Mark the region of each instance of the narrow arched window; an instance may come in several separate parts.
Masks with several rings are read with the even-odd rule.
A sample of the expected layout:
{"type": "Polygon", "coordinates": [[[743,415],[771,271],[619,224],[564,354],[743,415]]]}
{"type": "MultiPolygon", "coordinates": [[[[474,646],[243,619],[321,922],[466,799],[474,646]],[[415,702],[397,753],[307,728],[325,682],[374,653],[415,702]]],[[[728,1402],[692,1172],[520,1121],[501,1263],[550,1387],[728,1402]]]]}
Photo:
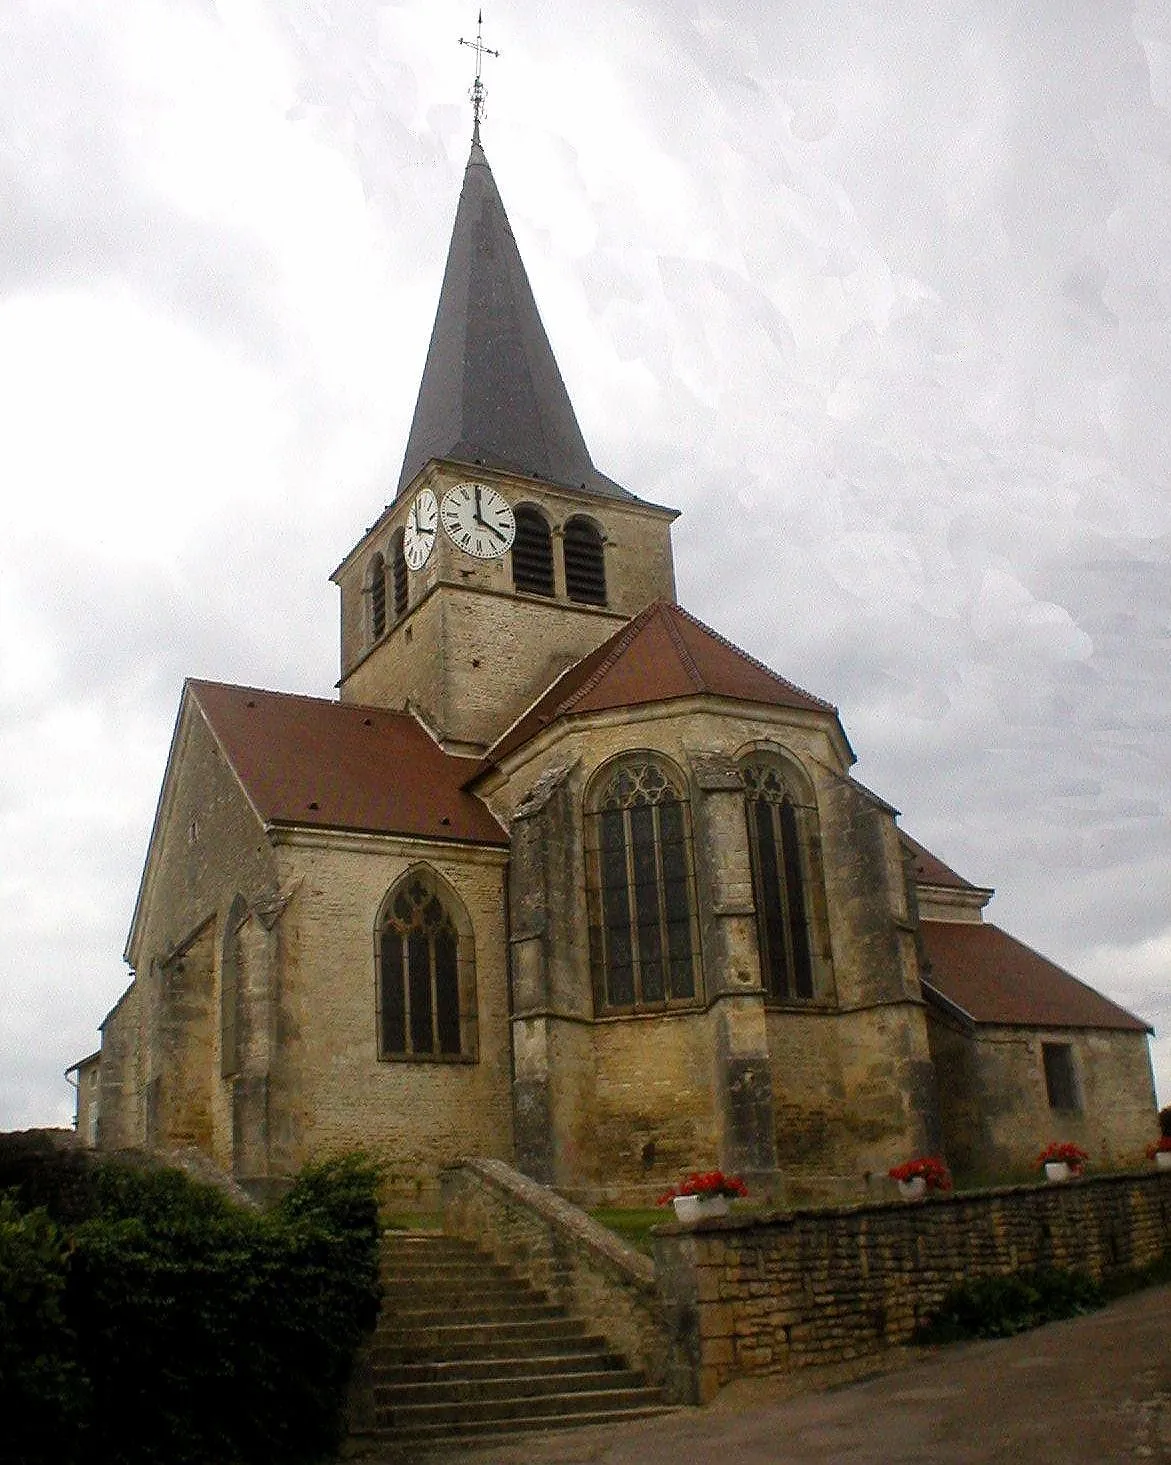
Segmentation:
{"type": "Polygon", "coordinates": [[[230,1078],[236,1076],[241,1067],[241,1042],[240,1021],[241,993],[240,930],[247,916],[247,904],[239,893],[233,900],[224,923],[221,946],[220,983],[221,1077],[230,1078]]]}
{"type": "Polygon", "coordinates": [[[514,590],[546,596],[554,595],[554,571],[551,533],[547,521],[540,511],[530,506],[520,506],[515,510],[516,532],[512,550],[512,567],[514,590]]]}
{"type": "Polygon", "coordinates": [[[563,548],[567,596],[571,600],[587,604],[606,605],[606,581],[602,533],[591,520],[577,515],[566,523],[563,540],[563,548]]]}
{"type": "Polygon", "coordinates": [[[629,760],[605,776],[592,801],[588,818],[591,913],[591,946],[597,1006],[600,1011],[634,1011],[696,1001],[697,992],[697,937],[692,856],[686,803],[680,781],[657,760],[629,760]]]}
{"type": "Polygon", "coordinates": [[[751,860],[762,983],[767,996],[779,1001],[814,998],[815,993],[807,883],[804,867],[799,810],[782,770],[769,761],[755,760],[742,766],[749,845],[751,860]]]}
{"type": "Polygon", "coordinates": [[[426,870],[414,870],[390,892],[384,905],[377,934],[379,1053],[382,1058],[449,1058],[473,1056],[474,989],[470,928],[450,894],[441,890],[438,880],[426,870]]]}
{"type": "Polygon", "coordinates": [[[386,575],[385,562],[381,553],[377,553],[372,560],[369,573],[368,588],[370,599],[370,618],[371,636],[375,641],[384,634],[386,627],[386,575]]]}
{"type": "Polygon", "coordinates": [[[404,532],[400,529],[393,538],[392,547],[393,610],[396,620],[406,612],[408,605],[408,570],[404,550],[404,532]]]}

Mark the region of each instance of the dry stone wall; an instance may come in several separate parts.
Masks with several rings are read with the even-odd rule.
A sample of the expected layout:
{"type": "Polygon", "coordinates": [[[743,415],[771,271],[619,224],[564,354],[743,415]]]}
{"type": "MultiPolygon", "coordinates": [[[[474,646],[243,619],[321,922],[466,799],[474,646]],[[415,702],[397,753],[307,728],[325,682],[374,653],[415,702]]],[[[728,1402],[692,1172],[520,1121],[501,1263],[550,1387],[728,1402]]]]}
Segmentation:
{"type": "Polygon", "coordinates": [[[655,1264],[671,1355],[664,1382],[674,1398],[706,1403],[727,1381],[746,1374],[773,1374],[846,1362],[909,1340],[918,1322],[927,1318],[949,1290],[965,1279],[1047,1266],[1079,1269],[1099,1278],[1171,1255],[1171,1174],[1155,1172],[1094,1178],[1056,1186],[1021,1186],[969,1195],[934,1197],[916,1205],[882,1204],[711,1221],[698,1228],[664,1227],[655,1234],[655,1264]]]}

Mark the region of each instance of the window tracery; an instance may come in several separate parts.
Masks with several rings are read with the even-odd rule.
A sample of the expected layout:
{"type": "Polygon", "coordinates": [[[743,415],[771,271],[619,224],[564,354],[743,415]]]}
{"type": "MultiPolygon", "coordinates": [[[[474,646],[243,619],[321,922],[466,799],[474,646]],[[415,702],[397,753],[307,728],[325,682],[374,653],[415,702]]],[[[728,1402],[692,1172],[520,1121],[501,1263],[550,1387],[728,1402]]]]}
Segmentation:
{"type": "Polygon", "coordinates": [[[657,760],[646,758],[626,761],[610,773],[596,791],[588,821],[591,838],[591,932],[597,1006],[600,1011],[635,1011],[695,1002],[697,997],[698,951],[691,844],[686,801],[677,782],[657,760]]]}
{"type": "Polygon", "coordinates": [[[741,767],[755,903],[762,985],[767,996],[779,1001],[812,999],[816,996],[811,935],[809,891],[803,855],[800,811],[782,769],[773,761],[756,758],[741,767]]]}
{"type": "Polygon", "coordinates": [[[469,999],[461,1001],[461,968],[470,968],[470,936],[462,932],[452,898],[442,898],[435,879],[425,870],[413,870],[391,891],[384,906],[377,933],[379,1054],[384,1058],[445,1058],[471,1056],[469,999]]]}

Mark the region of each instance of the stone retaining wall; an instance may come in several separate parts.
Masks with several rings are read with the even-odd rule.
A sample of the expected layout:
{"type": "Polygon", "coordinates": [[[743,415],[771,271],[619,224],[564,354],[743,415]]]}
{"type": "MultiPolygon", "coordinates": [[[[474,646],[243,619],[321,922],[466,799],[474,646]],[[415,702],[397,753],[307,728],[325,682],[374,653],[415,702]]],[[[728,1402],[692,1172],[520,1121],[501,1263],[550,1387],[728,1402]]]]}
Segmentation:
{"type": "Polygon", "coordinates": [[[656,1273],[671,1347],[664,1383],[671,1397],[705,1403],[731,1378],[846,1362],[906,1341],[950,1289],[967,1278],[1050,1265],[1083,1270],[1098,1278],[1171,1255],[1171,1173],[1095,1177],[1062,1185],[1012,1187],[971,1195],[930,1197],[919,1204],[878,1204],[709,1221],[697,1227],[664,1226],[654,1234],[656,1273]]]}
{"type": "Polygon", "coordinates": [[[472,1240],[573,1314],[582,1317],[652,1383],[662,1384],[666,1371],[668,1340],[657,1298],[653,1263],[569,1202],[500,1161],[471,1158],[441,1172],[445,1232],[472,1240]]]}

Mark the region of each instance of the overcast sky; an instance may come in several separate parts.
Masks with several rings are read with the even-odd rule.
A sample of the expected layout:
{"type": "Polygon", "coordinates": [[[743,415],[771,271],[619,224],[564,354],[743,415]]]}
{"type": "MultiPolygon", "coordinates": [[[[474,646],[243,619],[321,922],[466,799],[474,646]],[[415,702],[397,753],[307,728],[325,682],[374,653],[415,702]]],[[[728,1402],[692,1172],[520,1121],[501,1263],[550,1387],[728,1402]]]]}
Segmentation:
{"type": "MultiPolygon", "coordinates": [[[[998,887],[987,916],[1153,1022],[1161,1101],[1171,1092],[1171,406],[1171,0],[574,0],[495,0],[486,9],[486,149],[595,463],[635,493],[684,510],[674,534],[680,600],[722,633],[840,709],[863,781],[901,809],[903,826],[973,882],[998,887]]],[[[331,696],[337,672],[337,601],[327,576],[389,499],[400,468],[468,147],[475,6],[463,0],[2,0],[0,46],[0,1129],[70,1121],[73,1101],[61,1071],[97,1046],[97,1025],[129,980],[121,957],[184,675],[331,696]]]]}

